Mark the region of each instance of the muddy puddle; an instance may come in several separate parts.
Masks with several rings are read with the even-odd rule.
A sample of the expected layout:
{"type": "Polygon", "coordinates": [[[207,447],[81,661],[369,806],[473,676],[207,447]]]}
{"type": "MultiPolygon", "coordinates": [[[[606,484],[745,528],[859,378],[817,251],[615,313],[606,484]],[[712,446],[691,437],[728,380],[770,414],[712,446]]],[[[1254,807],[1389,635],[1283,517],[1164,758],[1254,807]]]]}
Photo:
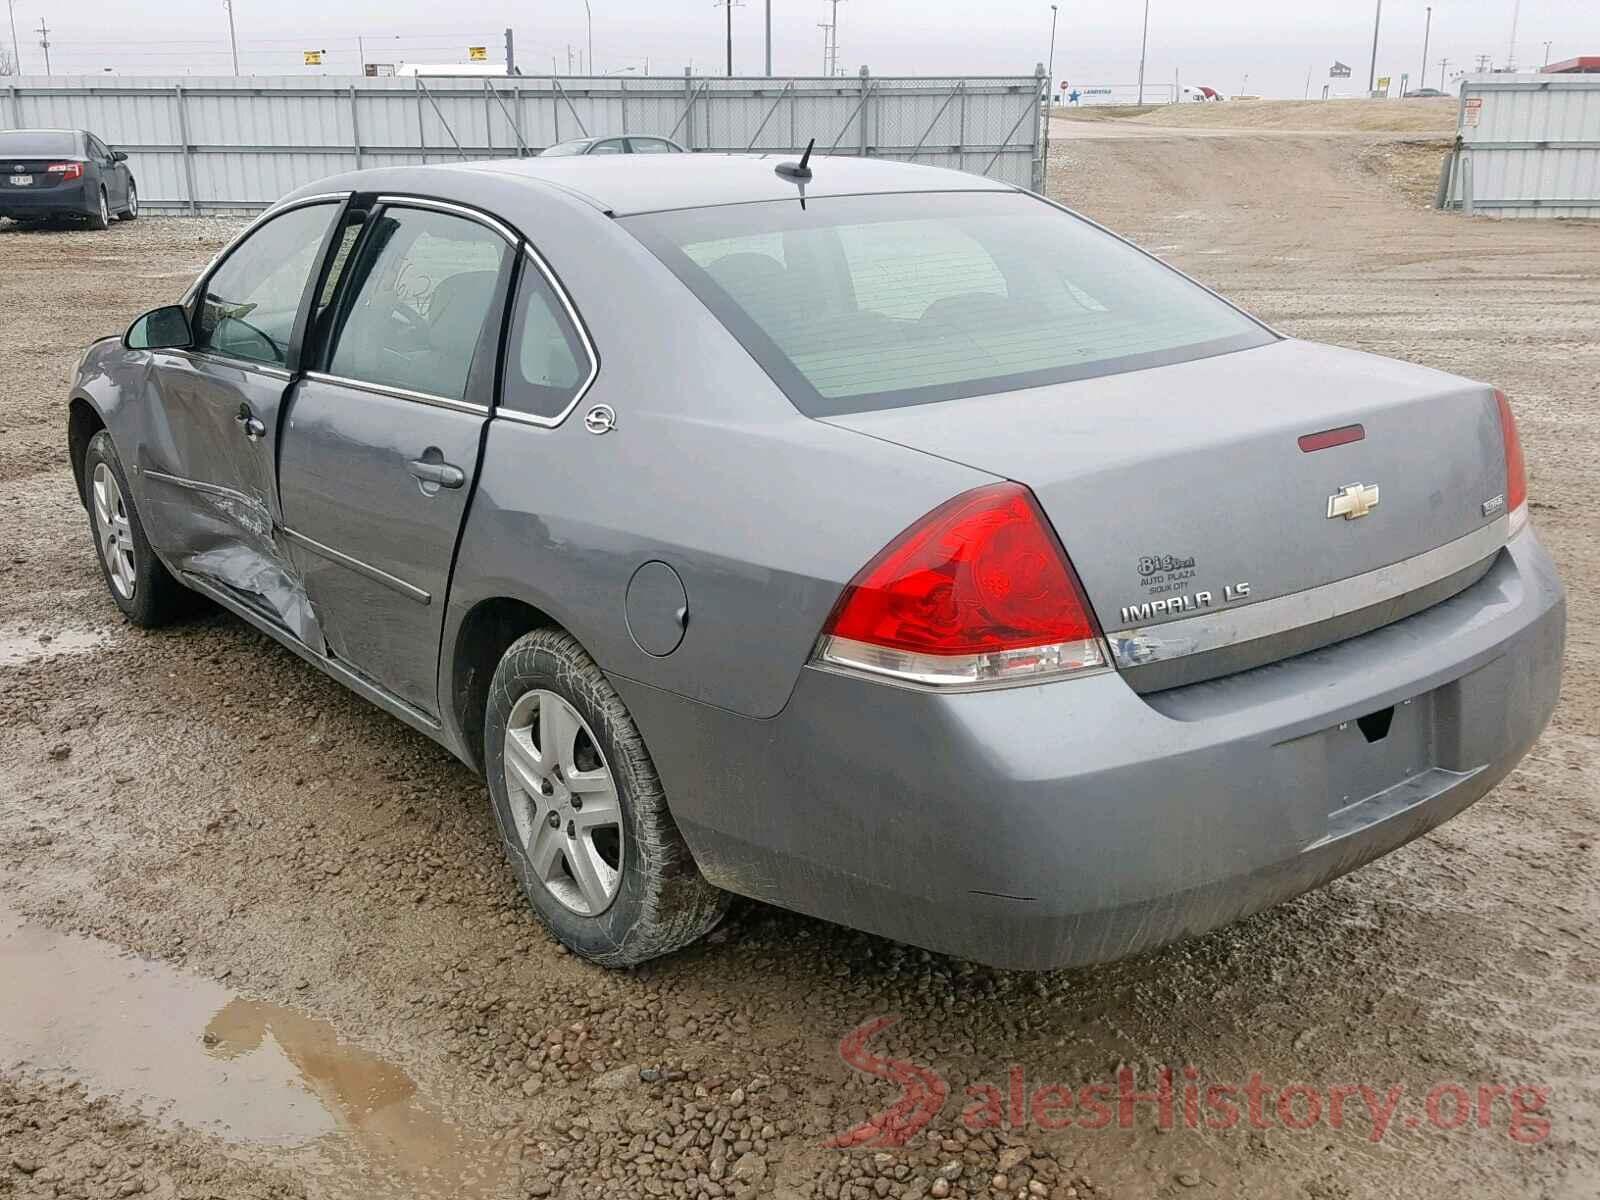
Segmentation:
{"type": "Polygon", "coordinates": [[[99,941],[53,932],[28,923],[0,903],[0,1069],[18,1069],[81,1082],[94,1094],[111,1095],[155,1121],[188,1127],[242,1147],[294,1152],[325,1195],[495,1196],[512,1181],[503,1149],[449,1120],[424,1098],[404,1071],[345,1039],[329,1022],[286,1008],[238,996],[219,984],[123,953],[99,941]]]}
{"type": "Polygon", "coordinates": [[[58,657],[91,652],[105,643],[107,637],[101,632],[68,629],[46,632],[0,628],[0,667],[20,665],[58,657]]]}

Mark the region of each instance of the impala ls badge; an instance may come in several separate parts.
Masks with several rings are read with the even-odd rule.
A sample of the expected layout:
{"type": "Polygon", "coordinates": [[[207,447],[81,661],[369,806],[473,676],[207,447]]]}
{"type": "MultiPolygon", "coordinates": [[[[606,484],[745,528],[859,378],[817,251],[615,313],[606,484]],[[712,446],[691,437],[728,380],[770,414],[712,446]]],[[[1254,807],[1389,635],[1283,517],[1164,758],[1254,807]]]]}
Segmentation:
{"type": "Polygon", "coordinates": [[[1346,520],[1354,520],[1365,516],[1374,508],[1378,506],[1380,493],[1378,485],[1366,485],[1354,482],[1328,498],[1327,509],[1327,519],[1342,517],[1346,520]]]}

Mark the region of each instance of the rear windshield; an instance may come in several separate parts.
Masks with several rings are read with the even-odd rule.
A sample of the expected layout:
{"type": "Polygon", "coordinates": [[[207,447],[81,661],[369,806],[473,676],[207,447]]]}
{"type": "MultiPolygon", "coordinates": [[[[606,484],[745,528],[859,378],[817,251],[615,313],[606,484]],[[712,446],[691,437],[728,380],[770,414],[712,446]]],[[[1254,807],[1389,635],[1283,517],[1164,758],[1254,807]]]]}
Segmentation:
{"type": "Polygon", "coordinates": [[[0,131],[0,157],[30,156],[35,157],[53,156],[60,157],[77,156],[81,154],[81,142],[77,133],[56,131],[0,131]]]}
{"type": "Polygon", "coordinates": [[[938,401],[1140,369],[1264,345],[1275,336],[1209,292],[1090,223],[1020,192],[877,195],[736,205],[646,214],[623,221],[724,323],[804,413],[821,416],[938,401]]]}

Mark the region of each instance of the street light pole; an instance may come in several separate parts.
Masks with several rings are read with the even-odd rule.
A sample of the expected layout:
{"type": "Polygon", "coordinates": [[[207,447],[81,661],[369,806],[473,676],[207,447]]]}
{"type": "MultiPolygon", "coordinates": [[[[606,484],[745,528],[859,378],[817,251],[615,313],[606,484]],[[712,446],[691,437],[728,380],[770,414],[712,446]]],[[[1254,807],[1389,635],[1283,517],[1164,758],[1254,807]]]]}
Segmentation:
{"type": "Polygon", "coordinates": [[[1058,4],[1051,4],[1052,17],[1049,56],[1047,69],[1049,74],[1049,95],[1054,95],[1056,85],[1053,67],[1053,59],[1058,13],[1058,4]]]}
{"type": "Polygon", "coordinates": [[[239,74],[239,67],[233,5],[233,0],[222,0],[228,13],[230,37],[230,42],[232,53],[233,74],[236,78],[239,74]]]}
{"type": "Polygon", "coordinates": [[[1376,72],[1376,57],[1378,48],[1379,30],[1381,19],[1382,0],[1377,0],[1369,77],[1368,95],[1370,99],[1375,88],[1376,72]]]}
{"type": "Polygon", "coordinates": [[[1138,103],[1141,107],[1143,103],[1145,70],[1148,32],[1149,0],[1145,0],[1138,86],[1138,103]]]}
{"type": "Polygon", "coordinates": [[[588,71],[592,74],[596,72],[596,66],[593,53],[592,22],[592,9],[589,0],[584,0],[587,18],[587,39],[588,61],[588,71]]]}
{"type": "Polygon", "coordinates": [[[773,74],[772,45],[772,0],[766,0],[765,9],[765,76],[771,78],[773,74]]]}
{"type": "Polygon", "coordinates": [[[1422,59],[1422,70],[1419,76],[1419,86],[1425,86],[1425,79],[1427,70],[1429,42],[1431,33],[1431,4],[1426,9],[1425,35],[1422,59]]]}

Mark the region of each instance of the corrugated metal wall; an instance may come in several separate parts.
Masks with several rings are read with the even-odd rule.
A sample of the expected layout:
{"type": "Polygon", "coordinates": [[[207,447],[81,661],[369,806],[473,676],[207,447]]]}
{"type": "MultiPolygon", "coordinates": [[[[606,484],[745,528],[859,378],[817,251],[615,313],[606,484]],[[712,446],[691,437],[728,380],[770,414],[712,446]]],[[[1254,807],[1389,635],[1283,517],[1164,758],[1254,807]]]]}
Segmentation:
{"type": "Polygon", "coordinates": [[[1600,217],[1600,76],[1522,74],[1472,76],[1464,81],[1458,121],[1459,146],[1448,183],[1448,205],[1473,213],[1512,218],[1600,217]]]}
{"type": "Polygon", "coordinates": [[[302,77],[225,78],[83,77],[19,78],[1,91],[0,128],[84,128],[129,154],[144,209],[184,212],[263,207],[298,186],[348,169],[530,153],[553,143],[590,134],[661,133],[699,151],[800,150],[815,136],[818,152],[912,160],[970,171],[1038,190],[1044,178],[1040,112],[1044,75],[972,78],[877,78],[863,72],[860,77],[772,79],[675,78],[461,77],[433,79],[302,77]]]}

